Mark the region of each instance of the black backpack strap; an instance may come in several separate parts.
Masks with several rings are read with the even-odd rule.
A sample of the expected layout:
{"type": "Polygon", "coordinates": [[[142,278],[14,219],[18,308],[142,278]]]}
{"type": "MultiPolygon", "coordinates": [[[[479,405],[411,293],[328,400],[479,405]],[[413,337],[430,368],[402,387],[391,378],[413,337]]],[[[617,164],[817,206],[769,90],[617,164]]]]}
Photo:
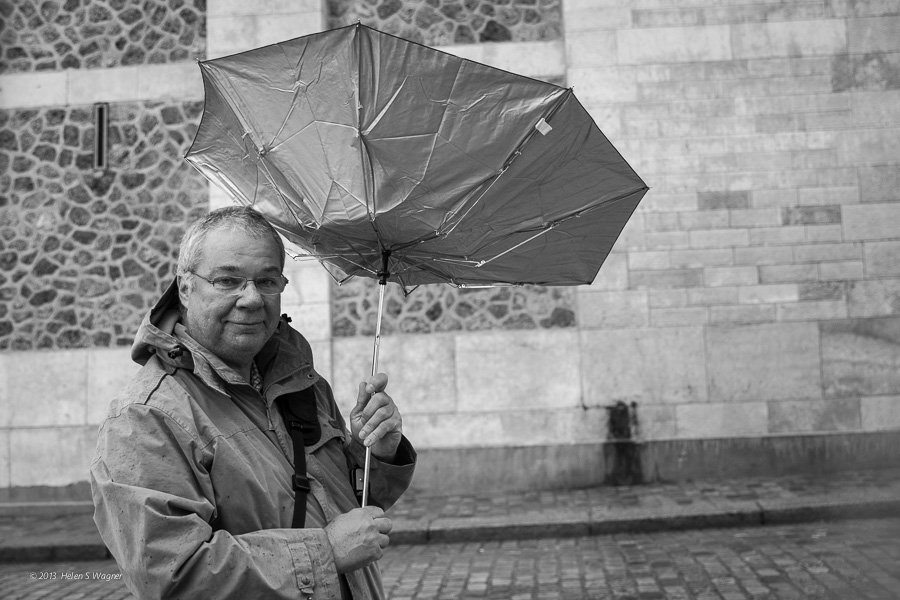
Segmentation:
{"type": "Polygon", "coordinates": [[[294,474],[292,478],[292,486],[295,492],[295,503],[292,521],[292,528],[303,528],[305,524],[307,496],[311,489],[307,475],[305,447],[313,445],[318,442],[321,436],[321,427],[319,423],[314,386],[298,392],[294,392],[280,397],[279,401],[284,419],[292,439],[294,458],[294,474]]]}

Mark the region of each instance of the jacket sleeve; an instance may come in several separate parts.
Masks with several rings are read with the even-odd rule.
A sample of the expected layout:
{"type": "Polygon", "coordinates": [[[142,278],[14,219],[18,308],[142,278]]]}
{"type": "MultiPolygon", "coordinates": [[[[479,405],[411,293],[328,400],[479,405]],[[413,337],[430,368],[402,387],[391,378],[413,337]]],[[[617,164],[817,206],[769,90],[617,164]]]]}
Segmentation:
{"type": "MultiPolygon", "coordinates": [[[[410,442],[403,436],[393,463],[382,462],[373,455],[370,462],[369,497],[371,504],[387,510],[397,501],[410,485],[414,472],[417,455],[410,442]]],[[[364,468],[366,448],[355,439],[351,439],[346,450],[350,464],[356,468],[364,468]]]]}
{"type": "MultiPolygon", "coordinates": [[[[393,462],[389,463],[379,460],[373,454],[370,463],[369,499],[371,504],[387,510],[399,499],[409,486],[412,480],[418,455],[404,434],[399,445],[393,462]]],[[[366,447],[352,437],[334,398],[332,387],[323,378],[318,383],[330,416],[335,422],[339,430],[344,432],[344,451],[350,469],[364,468],[366,447]]]]}
{"type": "Polygon", "coordinates": [[[235,535],[211,527],[216,517],[215,497],[207,469],[210,460],[194,435],[173,416],[157,408],[132,403],[101,425],[96,456],[91,465],[91,481],[95,510],[94,518],[104,541],[119,564],[129,588],[139,600],[161,598],[278,598],[328,600],[341,598],[332,550],[324,529],[269,529],[235,535]]]}

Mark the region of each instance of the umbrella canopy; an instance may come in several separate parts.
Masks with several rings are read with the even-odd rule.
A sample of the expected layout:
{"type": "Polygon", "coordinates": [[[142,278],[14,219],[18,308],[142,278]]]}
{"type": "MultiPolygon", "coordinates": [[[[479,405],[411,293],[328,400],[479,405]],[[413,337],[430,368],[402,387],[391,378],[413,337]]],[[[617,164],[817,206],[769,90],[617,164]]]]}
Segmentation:
{"type": "Polygon", "coordinates": [[[460,286],[510,284],[573,285],[591,283],[647,187],[594,123],[571,90],[466,60],[356,24],[200,63],[205,89],[205,107],[200,126],[186,159],[239,202],[255,207],[291,242],[321,261],[338,282],[359,274],[408,286],[445,282],[460,286]]]}

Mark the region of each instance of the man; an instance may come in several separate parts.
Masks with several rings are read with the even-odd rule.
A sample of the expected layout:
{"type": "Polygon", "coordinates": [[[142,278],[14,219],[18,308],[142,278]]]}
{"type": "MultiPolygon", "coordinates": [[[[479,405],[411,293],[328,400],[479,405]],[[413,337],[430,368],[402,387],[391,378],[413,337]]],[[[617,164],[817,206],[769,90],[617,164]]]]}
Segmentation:
{"type": "Polygon", "coordinates": [[[96,524],[136,598],[201,598],[205,599],[298,598],[357,600],[385,597],[376,561],[389,541],[390,522],[383,513],[410,484],[416,454],[403,435],[400,413],[385,389],[387,378],[383,373],[360,383],[348,434],[327,382],[314,370],[309,343],[280,316],[280,294],[288,281],[282,275],[285,257],[282,241],[269,223],[253,209],[232,207],[207,214],[184,234],[175,281],[141,324],[131,355],[143,368],[113,402],[101,428],[91,475],[96,524]],[[294,505],[294,446],[279,406],[289,398],[305,398],[319,435],[304,441],[309,488],[304,528],[292,528],[294,505]],[[352,469],[363,464],[366,445],[372,449],[370,497],[375,506],[359,507],[351,480],[352,469]]]}

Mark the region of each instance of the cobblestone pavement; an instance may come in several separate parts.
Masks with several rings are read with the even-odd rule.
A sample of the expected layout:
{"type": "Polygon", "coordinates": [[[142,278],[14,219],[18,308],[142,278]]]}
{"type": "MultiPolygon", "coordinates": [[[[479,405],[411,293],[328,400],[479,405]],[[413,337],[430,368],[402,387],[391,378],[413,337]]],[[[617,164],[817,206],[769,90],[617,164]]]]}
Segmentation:
{"type": "MultiPolygon", "coordinates": [[[[798,525],[531,540],[391,546],[381,562],[386,589],[393,600],[439,600],[484,598],[510,600],[575,600],[598,599],[633,600],[671,599],[676,600],[808,600],[900,600],[900,519],[872,519],[798,525]]],[[[0,565],[0,598],[7,600],[125,600],[131,598],[113,560],[0,565]]]]}

